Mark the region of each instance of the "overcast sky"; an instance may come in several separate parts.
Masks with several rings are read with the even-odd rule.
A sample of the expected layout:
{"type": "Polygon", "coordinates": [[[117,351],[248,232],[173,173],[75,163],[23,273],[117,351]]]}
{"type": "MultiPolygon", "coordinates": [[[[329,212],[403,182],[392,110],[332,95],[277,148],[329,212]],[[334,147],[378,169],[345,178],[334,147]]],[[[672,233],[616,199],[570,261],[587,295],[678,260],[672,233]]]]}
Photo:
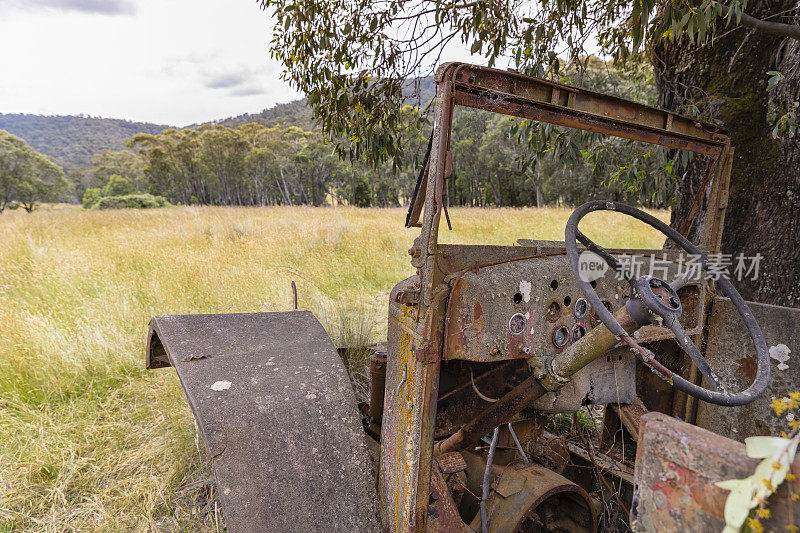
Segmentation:
{"type": "MultiPolygon", "coordinates": [[[[280,80],[281,67],[269,57],[272,19],[255,0],[0,0],[0,107],[0,113],[81,114],[181,126],[260,111],[277,103],[289,102],[302,96],[280,80]]],[[[483,61],[454,41],[442,56],[442,60],[483,61]]]]}
{"type": "Polygon", "coordinates": [[[279,79],[280,66],[268,57],[271,19],[253,0],[0,0],[0,107],[0,113],[84,114],[180,126],[261,110],[274,104],[291,101],[301,96],[279,79]]]}

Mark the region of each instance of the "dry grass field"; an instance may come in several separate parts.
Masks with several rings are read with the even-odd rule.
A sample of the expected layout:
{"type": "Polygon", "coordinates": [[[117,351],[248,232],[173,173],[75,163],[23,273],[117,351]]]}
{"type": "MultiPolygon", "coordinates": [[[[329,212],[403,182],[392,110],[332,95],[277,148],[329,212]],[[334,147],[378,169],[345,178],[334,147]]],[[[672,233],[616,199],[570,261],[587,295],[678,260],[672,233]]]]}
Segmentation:
{"type": "MultiPolygon", "coordinates": [[[[152,314],[213,313],[289,310],[291,306],[291,280],[298,284],[300,308],[313,310],[337,343],[358,343],[385,338],[387,297],[392,285],[413,272],[406,252],[418,230],[404,230],[402,209],[300,208],[176,208],[145,211],[83,211],[75,207],[47,206],[30,215],[18,210],[0,215],[0,531],[215,530],[216,515],[208,502],[208,474],[197,451],[192,418],[173,370],[144,371],[143,358],[147,323],[152,314]]],[[[451,210],[454,232],[441,231],[444,242],[511,244],[518,238],[563,239],[563,227],[571,210],[565,208],[539,209],[451,210]]],[[[639,222],[613,213],[592,213],[581,226],[590,237],[605,246],[660,247],[663,238],[639,222]]],[[[667,221],[667,211],[655,214],[667,221]]]]}

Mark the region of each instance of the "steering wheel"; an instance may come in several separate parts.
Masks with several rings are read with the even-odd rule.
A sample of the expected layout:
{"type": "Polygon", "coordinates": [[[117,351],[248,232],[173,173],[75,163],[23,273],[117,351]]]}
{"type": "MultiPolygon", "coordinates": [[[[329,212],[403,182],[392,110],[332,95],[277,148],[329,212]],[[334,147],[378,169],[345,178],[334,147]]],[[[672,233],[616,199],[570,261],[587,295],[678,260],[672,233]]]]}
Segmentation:
{"type": "Polygon", "coordinates": [[[727,392],[697,347],[690,339],[678,320],[682,310],[681,303],[676,291],[685,284],[688,279],[686,275],[675,280],[670,284],[651,276],[642,276],[636,279],[610,254],[585,236],[578,228],[578,224],[585,215],[593,211],[603,210],[620,212],[646,223],[677,243],[684,251],[698,257],[703,269],[708,270],[709,260],[699,249],[674,229],[649,214],[623,203],[607,201],[592,201],[579,206],[571,215],[566,225],[565,238],[566,251],[575,277],[585,297],[602,323],[625,344],[631,347],[640,359],[657,375],[686,394],[713,404],[729,406],[745,405],[754,401],[764,392],[770,380],[770,367],[768,350],[761,330],[744,300],[726,277],[720,275],[718,282],[721,292],[729,298],[743,319],[756,348],[757,369],[755,378],[746,390],[739,392],[727,392]],[[611,312],[604,306],[592,285],[580,276],[579,261],[576,239],[601,258],[612,268],[621,274],[631,287],[631,298],[626,304],[626,309],[637,324],[659,323],[671,329],[680,348],[687,353],[703,375],[716,390],[710,390],[695,384],[674,373],[659,363],[651,351],[639,345],[619,323],[611,312]]]}

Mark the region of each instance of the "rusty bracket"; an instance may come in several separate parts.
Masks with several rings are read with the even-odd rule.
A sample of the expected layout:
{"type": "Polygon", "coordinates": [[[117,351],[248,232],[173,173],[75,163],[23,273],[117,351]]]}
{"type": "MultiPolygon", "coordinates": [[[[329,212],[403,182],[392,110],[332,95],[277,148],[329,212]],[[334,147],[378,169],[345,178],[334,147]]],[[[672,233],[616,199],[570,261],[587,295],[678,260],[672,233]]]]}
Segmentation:
{"type": "Polygon", "coordinates": [[[429,364],[436,363],[441,359],[445,324],[445,313],[446,305],[450,292],[450,286],[442,282],[433,292],[431,303],[427,308],[424,328],[423,341],[415,351],[415,355],[418,362],[424,364],[429,364]]]}

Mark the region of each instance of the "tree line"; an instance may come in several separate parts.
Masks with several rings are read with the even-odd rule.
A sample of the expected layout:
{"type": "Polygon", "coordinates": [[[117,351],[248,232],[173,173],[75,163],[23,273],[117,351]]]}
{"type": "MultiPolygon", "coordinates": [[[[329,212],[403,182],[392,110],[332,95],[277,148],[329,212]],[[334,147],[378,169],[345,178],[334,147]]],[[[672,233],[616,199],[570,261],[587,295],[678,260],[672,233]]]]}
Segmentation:
{"type": "MultiPolygon", "coordinates": [[[[258,117],[248,115],[220,124],[208,124],[180,129],[171,128],[155,133],[139,133],[127,139],[125,150],[103,150],[95,153],[90,164],[71,171],[68,184],[59,168],[16,137],[6,134],[2,146],[16,146],[29,160],[3,175],[28,176],[28,187],[5,185],[0,207],[22,205],[31,211],[36,201],[62,200],[71,189],[73,199],[88,208],[108,206],[217,205],[250,206],[287,205],[352,205],[361,207],[406,205],[410,201],[430,135],[431,104],[401,107],[391,131],[402,139],[403,153],[378,164],[363,158],[343,159],[310,119],[308,106],[285,106],[281,120],[269,124],[244,122],[258,117]]],[[[456,108],[452,134],[453,172],[446,185],[447,203],[453,206],[521,206],[576,205],[595,198],[610,198],[656,207],[672,206],[678,194],[678,169],[686,167],[688,155],[677,151],[670,154],[628,141],[539,124],[481,111],[456,108]]],[[[570,83],[652,104],[656,95],[651,70],[641,62],[619,67],[588,57],[581,69],[566,69],[560,81],[570,83]]],[[[4,177],[4,185],[15,179],[4,177]]]]}
{"type": "MultiPolygon", "coordinates": [[[[402,156],[378,164],[364,159],[343,159],[325,139],[320,129],[306,123],[308,130],[294,125],[246,123],[233,127],[220,124],[137,134],[127,141],[128,150],[96,153],[91,165],[72,173],[77,199],[89,192],[92,202],[112,189],[161,196],[175,204],[254,206],[279,205],[316,205],[395,206],[407,204],[412,195],[431,131],[428,117],[431,106],[402,106],[393,129],[401,138],[404,149],[402,156]]],[[[677,194],[676,170],[682,154],[647,153],[648,147],[627,141],[548,126],[476,110],[458,109],[454,117],[452,138],[453,172],[446,189],[448,204],[458,206],[541,206],[559,204],[575,205],[596,197],[613,198],[656,207],[671,206],[677,194]]],[[[626,68],[614,67],[595,59],[580,73],[582,85],[652,104],[655,92],[650,71],[641,64],[626,68]]],[[[565,72],[564,82],[572,82],[577,70],[565,72]]]]}

